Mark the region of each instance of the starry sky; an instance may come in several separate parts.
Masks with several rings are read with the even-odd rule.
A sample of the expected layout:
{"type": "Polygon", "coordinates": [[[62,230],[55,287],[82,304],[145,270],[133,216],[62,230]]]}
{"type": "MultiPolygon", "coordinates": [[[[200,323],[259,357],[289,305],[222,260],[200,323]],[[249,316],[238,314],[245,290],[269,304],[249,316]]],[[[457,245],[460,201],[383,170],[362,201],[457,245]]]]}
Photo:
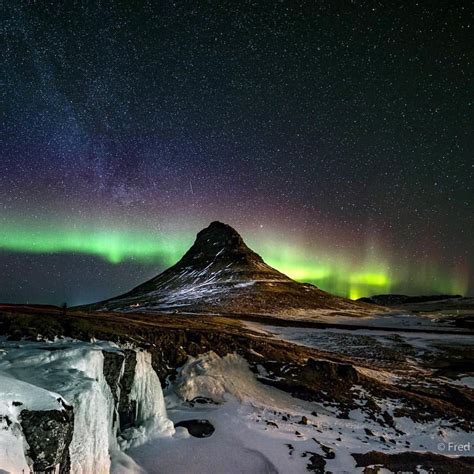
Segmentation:
{"type": "Polygon", "coordinates": [[[215,219],[236,227],[248,244],[272,265],[295,278],[351,298],[386,292],[474,294],[474,184],[472,108],[472,16],[464,2],[298,1],[139,1],[9,0],[3,32],[4,69],[0,173],[0,301],[80,304],[119,294],[173,264],[192,243],[197,232],[215,219]]]}

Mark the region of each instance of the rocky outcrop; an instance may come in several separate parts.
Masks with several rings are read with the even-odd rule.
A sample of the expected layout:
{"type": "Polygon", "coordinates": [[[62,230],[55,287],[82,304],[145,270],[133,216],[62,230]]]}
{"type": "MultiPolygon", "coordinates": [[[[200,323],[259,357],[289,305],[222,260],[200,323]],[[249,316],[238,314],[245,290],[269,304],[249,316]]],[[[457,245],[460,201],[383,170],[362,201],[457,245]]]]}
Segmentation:
{"type": "Polygon", "coordinates": [[[404,452],[391,454],[375,451],[371,451],[366,453],[357,453],[351,454],[356,461],[356,467],[365,467],[364,472],[382,472],[382,469],[387,469],[393,472],[430,472],[445,473],[472,474],[474,471],[474,457],[450,457],[432,453],[408,452],[404,452]]]}
{"type": "Polygon", "coordinates": [[[353,385],[361,381],[361,377],[353,365],[309,358],[306,363],[284,363],[277,361],[263,361],[259,363],[267,372],[265,376],[259,375],[258,379],[262,382],[276,387],[289,393],[298,398],[313,401],[333,400],[348,403],[351,398],[349,390],[353,385]]]}
{"type": "Polygon", "coordinates": [[[126,349],[122,352],[118,352],[102,351],[104,356],[104,376],[111,390],[114,399],[115,407],[113,424],[121,431],[134,425],[136,420],[136,401],[131,399],[130,395],[135,375],[136,361],[136,353],[134,350],[126,349]],[[117,414],[119,423],[116,425],[116,418],[117,414]]]}
{"type": "Polygon", "coordinates": [[[108,384],[111,389],[115,404],[114,418],[113,423],[117,427],[118,431],[122,431],[135,425],[137,414],[137,402],[130,397],[131,392],[134,380],[137,361],[135,351],[130,349],[125,349],[122,353],[116,352],[102,351],[104,356],[104,375],[108,384]],[[116,425],[116,417],[118,414],[118,425],[116,425]]]}
{"type": "Polygon", "coordinates": [[[124,350],[124,361],[123,374],[120,380],[120,396],[117,409],[118,409],[119,419],[119,427],[121,431],[135,425],[137,413],[137,404],[136,400],[131,399],[130,395],[135,375],[135,371],[137,362],[136,356],[136,352],[132,350],[124,350]]]}
{"type": "Polygon", "coordinates": [[[55,473],[68,473],[70,468],[69,446],[72,440],[74,427],[74,416],[72,407],[65,407],[65,410],[56,410],[38,411],[22,410],[20,414],[20,422],[24,436],[28,445],[27,455],[33,462],[32,466],[34,472],[55,473]]]}
{"type": "Polygon", "coordinates": [[[102,350],[102,352],[104,359],[103,367],[104,375],[105,379],[111,390],[114,398],[115,404],[118,404],[119,399],[120,395],[120,380],[122,376],[123,370],[124,355],[119,352],[114,352],[102,350]]]}

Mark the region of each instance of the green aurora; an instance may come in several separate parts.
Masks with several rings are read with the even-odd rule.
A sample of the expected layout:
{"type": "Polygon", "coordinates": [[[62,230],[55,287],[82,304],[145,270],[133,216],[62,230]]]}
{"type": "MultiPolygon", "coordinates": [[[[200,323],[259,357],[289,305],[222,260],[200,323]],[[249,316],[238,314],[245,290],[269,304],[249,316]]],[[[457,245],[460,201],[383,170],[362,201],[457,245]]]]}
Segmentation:
{"type": "MultiPolygon", "coordinates": [[[[424,272],[416,272],[418,279],[413,279],[410,269],[392,271],[394,267],[385,259],[375,256],[356,262],[346,256],[334,255],[329,259],[297,246],[290,246],[286,243],[263,239],[259,240],[249,239],[250,247],[259,253],[268,264],[298,281],[312,283],[329,292],[354,299],[364,296],[390,292],[400,284],[409,280],[416,290],[443,293],[464,293],[468,283],[458,276],[444,272],[434,266],[424,272]],[[427,275],[434,283],[427,288],[426,279],[427,275]]],[[[113,264],[118,264],[124,261],[134,261],[141,264],[169,266],[177,262],[193,242],[194,235],[190,233],[160,233],[160,237],[151,232],[134,231],[74,228],[66,230],[57,226],[42,229],[26,225],[3,225],[0,231],[0,249],[9,252],[46,254],[67,253],[76,253],[100,257],[113,264]]]]}

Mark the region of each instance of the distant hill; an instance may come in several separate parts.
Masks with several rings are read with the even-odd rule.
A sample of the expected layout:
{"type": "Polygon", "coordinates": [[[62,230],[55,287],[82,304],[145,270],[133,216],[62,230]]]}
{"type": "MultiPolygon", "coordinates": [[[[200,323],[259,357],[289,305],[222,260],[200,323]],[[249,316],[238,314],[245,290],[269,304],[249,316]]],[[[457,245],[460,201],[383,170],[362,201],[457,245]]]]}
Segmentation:
{"type": "Polygon", "coordinates": [[[396,294],[382,294],[358,299],[358,302],[366,303],[393,308],[401,308],[414,311],[430,311],[453,310],[469,310],[474,309],[474,297],[464,297],[461,295],[429,295],[411,296],[396,294]]]}

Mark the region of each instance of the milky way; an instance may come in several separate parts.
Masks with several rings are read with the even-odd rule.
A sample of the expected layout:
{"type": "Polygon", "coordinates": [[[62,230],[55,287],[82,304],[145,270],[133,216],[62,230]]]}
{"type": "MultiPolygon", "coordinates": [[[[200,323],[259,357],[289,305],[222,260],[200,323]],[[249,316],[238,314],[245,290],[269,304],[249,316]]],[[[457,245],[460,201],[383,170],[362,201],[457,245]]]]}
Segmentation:
{"type": "Polygon", "coordinates": [[[474,217],[472,107],[469,81],[472,77],[472,19],[460,2],[399,4],[392,2],[255,2],[30,2],[8,1],[4,35],[5,77],[0,174],[0,301],[59,302],[85,303],[124,291],[176,261],[202,227],[216,219],[232,224],[269,263],[297,279],[312,282],[326,290],[352,297],[384,292],[425,293],[472,293],[474,217]]]}

